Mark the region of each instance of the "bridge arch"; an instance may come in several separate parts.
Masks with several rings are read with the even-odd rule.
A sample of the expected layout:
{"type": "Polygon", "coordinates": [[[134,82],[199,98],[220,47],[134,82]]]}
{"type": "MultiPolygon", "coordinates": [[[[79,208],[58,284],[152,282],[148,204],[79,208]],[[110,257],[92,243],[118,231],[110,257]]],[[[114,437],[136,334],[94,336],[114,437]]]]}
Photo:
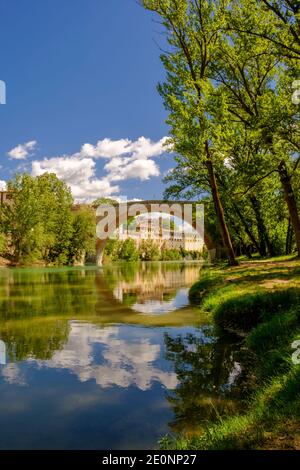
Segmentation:
{"type": "Polygon", "coordinates": [[[97,209],[96,214],[97,230],[96,253],[96,264],[101,267],[104,252],[107,241],[119,227],[128,221],[128,219],[136,217],[143,214],[150,214],[156,213],[173,215],[184,221],[189,223],[203,239],[204,243],[209,251],[211,259],[214,255],[215,247],[211,239],[204,229],[204,205],[198,202],[178,201],[150,200],[133,201],[122,203],[116,203],[105,205],[100,205],[97,209]],[[199,219],[199,211],[201,219],[199,219]]]}

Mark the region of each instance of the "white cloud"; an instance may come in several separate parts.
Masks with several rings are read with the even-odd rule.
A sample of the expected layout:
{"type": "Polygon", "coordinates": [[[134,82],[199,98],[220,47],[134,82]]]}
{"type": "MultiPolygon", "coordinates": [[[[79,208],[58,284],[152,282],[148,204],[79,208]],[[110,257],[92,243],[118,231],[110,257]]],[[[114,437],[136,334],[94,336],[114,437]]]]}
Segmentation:
{"type": "Polygon", "coordinates": [[[147,180],[151,177],[160,176],[160,171],[158,166],[153,160],[147,159],[143,160],[130,158],[123,159],[116,157],[106,164],[104,168],[108,171],[108,179],[112,181],[118,181],[125,180],[133,178],[137,178],[143,181],[147,180]]]}
{"type": "Polygon", "coordinates": [[[83,145],[80,151],[80,156],[84,157],[101,158],[107,158],[118,157],[131,154],[135,158],[149,158],[161,155],[167,150],[164,146],[167,138],[165,137],[156,142],[151,141],[149,138],[141,137],[135,141],[132,141],[128,139],[112,140],[107,138],[98,141],[96,145],[94,145],[87,143],[83,145]]]}
{"type": "Polygon", "coordinates": [[[37,176],[41,175],[46,172],[52,173],[51,172],[55,173],[57,177],[69,183],[79,184],[83,181],[87,181],[94,176],[96,163],[90,158],[81,159],[74,157],[70,157],[66,156],[62,157],[47,158],[41,161],[36,161],[32,162],[32,172],[33,176],[37,176]]]}
{"type": "Polygon", "coordinates": [[[28,155],[32,154],[37,144],[37,140],[33,140],[26,143],[18,145],[9,151],[8,154],[10,158],[18,160],[22,160],[26,159],[28,155]]]}
{"type": "Polygon", "coordinates": [[[129,139],[122,139],[114,141],[108,138],[99,141],[95,146],[91,144],[87,143],[83,145],[79,154],[83,157],[104,158],[108,158],[116,156],[123,155],[130,152],[130,148],[131,142],[129,139]]]}
{"type": "Polygon", "coordinates": [[[167,151],[166,142],[168,137],[164,137],[157,142],[152,142],[149,138],[140,137],[139,139],[131,144],[131,151],[135,158],[149,158],[161,155],[167,151]]]}
{"type": "Polygon", "coordinates": [[[78,201],[83,202],[87,202],[102,196],[110,196],[118,194],[120,189],[116,182],[136,178],[142,181],[147,180],[152,177],[156,177],[160,175],[160,171],[159,167],[152,158],[160,155],[167,151],[165,145],[167,138],[165,137],[156,142],[144,137],[141,137],[134,142],[128,139],[112,140],[107,138],[98,141],[96,145],[85,143],[77,153],[32,162],[32,175],[37,176],[47,172],[54,173],[71,187],[74,198],[78,201]],[[97,177],[96,160],[100,158],[109,160],[104,166],[105,173],[101,178],[97,177]]]}
{"type": "Polygon", "coordinates": [[[0,191],[5,191],[7,188],[6,182],[2,180],[0,180],[0,191]]]}
{"type": "Polygon", "coordinates": [[[109,196],[119,191],[119,187],[111,185],[109,181],[105,178],[100,179],[95,176],[96,172],[95,168],[96,164],[94,160],[90,158],[85,158],[81,159],[75,156],[71,157],[66,156],[64,157],[56,157],[32,162],[32,176],[38,176],[47,173],[55,173],[58,178],[66,182],[66,184],[70,186],[74,198],[79,201],[89,201],[97,198],[101,196],[109,196]]]}
{"type": "MultiPolygon", "coordinates": [[[[114,195],[119,192],[119,186],[115,185],[111,185],[109,181],[105,179],[100,179],[94,178],[96,179],[90,180],[86,185],[85,183],[77,185],[71,184],[71,188],[73,196],[74,196],[75,200],[80,201],[91,201],[96,199],[100,197],[106,197],[114,195]]],[[[114,199],[118,199],[115,196],[114,199]]]]}

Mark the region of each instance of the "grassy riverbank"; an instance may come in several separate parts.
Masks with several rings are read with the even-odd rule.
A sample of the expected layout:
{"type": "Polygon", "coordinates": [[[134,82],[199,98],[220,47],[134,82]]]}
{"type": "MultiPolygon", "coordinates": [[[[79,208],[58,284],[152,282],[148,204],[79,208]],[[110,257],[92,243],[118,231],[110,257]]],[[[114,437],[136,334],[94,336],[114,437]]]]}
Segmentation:
{"type": "Polygon", "coordinates": [[[202,311],[208,312],[215,325],[220,328],[237,332],[243,337],[243,348],[251,359],[248,372],[254,385],[254,391],[250,394],[244,413],[229,417],[220,417],[218,422],[210,425],[203,434],[192,437],[181,436],[174,440],[165,437],[160,444],[165,449],[257,449],[261,448],[288,449],[300,449],[300,366],[293,363],[292,356],[296,349],[291,346],[293,342],[300,339],[300,261],[289,258],[281,258],[267,261],[245,262],[234,268],[222,267],[205,269],[200,281],[193,286],[190,292],[191,299],[199,305],[202,311]]]}

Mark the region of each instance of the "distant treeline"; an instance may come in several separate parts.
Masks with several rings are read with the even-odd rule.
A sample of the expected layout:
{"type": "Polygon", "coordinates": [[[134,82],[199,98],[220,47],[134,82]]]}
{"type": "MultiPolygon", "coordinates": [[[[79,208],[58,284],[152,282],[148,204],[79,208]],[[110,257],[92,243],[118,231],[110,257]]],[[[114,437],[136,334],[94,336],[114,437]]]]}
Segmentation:
{"type": "Polygon", "coordinates": [[[173,261],[185,259],[196,260],[202,258],[202,252],[198,251],[189,251],[182,249],[184,248],[178,249],[174,248],[170,249],[160,249],[157,243],[153,240],[142,240],[141,244],[138,247],[133,239],[129,238],[125,240],[110,239],[107,243],[105,250],[104,262],[121,260],[130,261],[136,261],[140,260],[145,261],[173,261]]]}

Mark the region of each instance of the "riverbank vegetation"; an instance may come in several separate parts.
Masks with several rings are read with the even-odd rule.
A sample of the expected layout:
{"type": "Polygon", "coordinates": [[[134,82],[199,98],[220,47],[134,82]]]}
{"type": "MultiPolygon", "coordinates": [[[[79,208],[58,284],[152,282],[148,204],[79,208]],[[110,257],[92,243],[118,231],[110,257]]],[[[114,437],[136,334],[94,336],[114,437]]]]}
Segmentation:
{"type": "Polygon", "coordinates": [[[115,238],[108,241],[105,250],[104,259],[104,263],[120,261],[166,261],[194,260],[198,260],[202,259],[202,251],[188,251],[183,249],[171,248],[173,249],[160,248],[158,244],[154,240],[148,239],[142,240],[138,246],[133,239],[129,238],[125,240],[119,240],[115,238]]]}
{"type": "Polygon", "coordinates": [[[271,261],[258,260],[254,262],[242,262],[239,267],[223,267],[207,268],[203,270],[201,280],[190,289],[190,299],[200,306],[201,311],[209,315],[213,324],[222,332],[228,331],[237,333],[242,339],[241,349],[245,363],[240,365],[245,368],[248,379],[248,391],[245,395],[243,411],[232,416],[218,415],[214,422],[208,423],[205,431],[197,435],[180,436],[176,439],[164,438],[161,442],[162,448],[173,449],[244,449],[261,448],[300,449],[300,433],[299,429],[300,409],[300,367],[299,362],[300,330],[300,262],[287,257],[271,261]]]}

